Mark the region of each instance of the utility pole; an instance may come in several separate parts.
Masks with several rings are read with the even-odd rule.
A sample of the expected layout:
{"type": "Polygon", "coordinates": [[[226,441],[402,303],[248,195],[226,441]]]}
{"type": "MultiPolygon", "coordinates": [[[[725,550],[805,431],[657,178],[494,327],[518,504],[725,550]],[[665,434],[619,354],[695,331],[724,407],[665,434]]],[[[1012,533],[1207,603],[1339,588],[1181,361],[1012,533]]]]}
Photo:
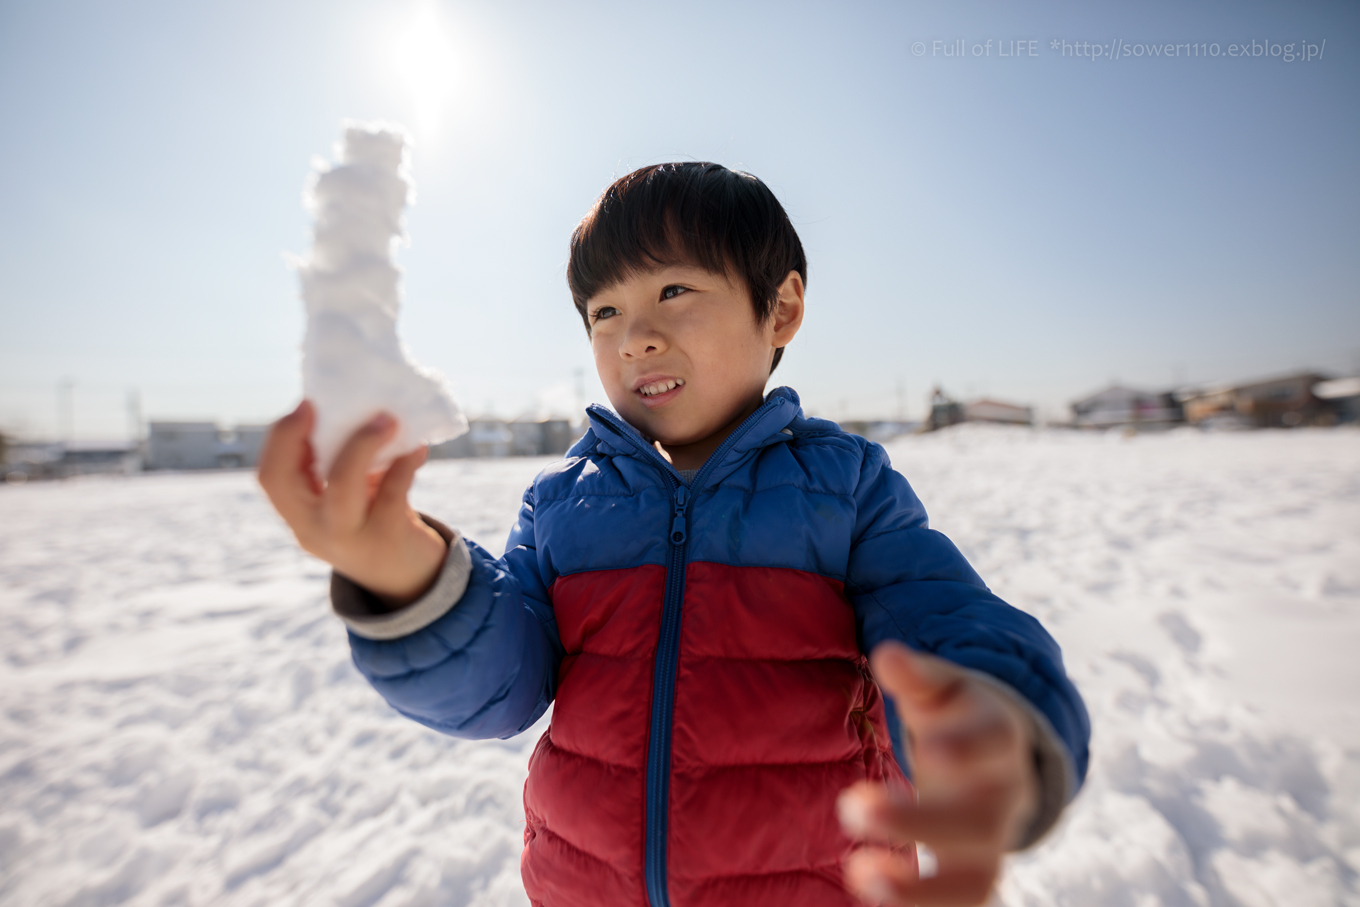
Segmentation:
{"type": "Polygon", "coordinates": [[[134,448],[140,448],[143,439],[142,416],[140,393],[138,389],[132,388],[127,391],[127,409],[129,440],[134,448]]]}
{"type": "Polygon", "coordinates": [[[62,378],[58,385],[58,428],[59,440],[68,447],[73,441],[74,429],[74,406],[73,393],[75,382],[72,378],[62,378]]]}

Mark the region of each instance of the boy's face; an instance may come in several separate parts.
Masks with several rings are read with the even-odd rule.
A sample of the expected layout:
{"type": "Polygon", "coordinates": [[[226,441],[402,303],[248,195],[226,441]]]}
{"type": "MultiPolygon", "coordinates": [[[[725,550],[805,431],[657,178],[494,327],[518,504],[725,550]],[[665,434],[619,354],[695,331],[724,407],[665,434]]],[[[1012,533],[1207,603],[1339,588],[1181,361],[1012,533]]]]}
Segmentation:
{"type": "Polygon", "coordinates": [[[797,273],[792,271],[781,287],[775,313],[766,323],[758,323],[744,281],[688,265],[671,265],[631,276],[587,301],[592,347],[598,373],[615,411],[646,436],[662,444],[678,468],[695,468],[762,400],[775,349],[788,344],[798,329],[803,313],[803,285],[797,273]]]}

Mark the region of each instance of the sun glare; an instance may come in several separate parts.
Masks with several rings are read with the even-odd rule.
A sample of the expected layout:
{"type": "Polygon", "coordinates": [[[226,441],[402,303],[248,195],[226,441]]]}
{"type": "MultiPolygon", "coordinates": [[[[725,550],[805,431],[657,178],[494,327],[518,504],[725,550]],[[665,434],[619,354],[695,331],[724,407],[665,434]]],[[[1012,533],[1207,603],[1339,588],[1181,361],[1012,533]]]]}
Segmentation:
{"type": "Polygon", "coordinates": [[[425,133],[437,130],[447,111],[449,103],[463,81],[460,77],[463,64],[447,23],[434,0],[420,0],[404,23],[397,30],[389,50],[389,62],[402,90],[410,104],[416,128],[425,133]]]}

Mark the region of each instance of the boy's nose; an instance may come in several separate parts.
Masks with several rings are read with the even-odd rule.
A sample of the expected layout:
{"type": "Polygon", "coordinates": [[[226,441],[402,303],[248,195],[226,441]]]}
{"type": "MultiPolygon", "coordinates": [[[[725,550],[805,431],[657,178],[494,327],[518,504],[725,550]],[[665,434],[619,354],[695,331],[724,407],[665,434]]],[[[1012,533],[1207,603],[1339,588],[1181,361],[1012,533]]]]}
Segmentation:
{"type": "Polygon", "coordinates": [[[625,336],[620,351],[623,358],[640,358],[656,354],[664,351],[667,345],[663,336],[649,325],[633,325],[625,336]]]}

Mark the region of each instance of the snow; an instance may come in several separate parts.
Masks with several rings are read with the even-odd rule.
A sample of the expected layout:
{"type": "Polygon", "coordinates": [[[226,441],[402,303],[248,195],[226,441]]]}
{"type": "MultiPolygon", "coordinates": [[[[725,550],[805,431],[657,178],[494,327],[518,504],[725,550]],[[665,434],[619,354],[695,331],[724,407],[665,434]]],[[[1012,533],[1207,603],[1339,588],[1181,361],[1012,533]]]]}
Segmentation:
{"type": "Polygon", "coordinates": [[[337,165],[319,161],[304,201],[315,217],[314,240],[310,256],[297,264],[308,317],[303,358],[303,394],[317,406],[317,419],[312,438],[320,474],[326,476],[342,444],[354,431],[383,409],[399,418],[399,434],[381,450],[372,468],[381,470],[396,456],[464,433],[468,424],[439,375],[416,364],[398,337],[395,326],[400,304],[400,271],[392,260],[393,241],[403,236],[402,212],[410,194],[405,137],[397,127],[345,122],[343,141],[336,146],[337,165]]]}
{"type": "MultiPolygon", "coordinates": [[[[19,905],[333,904],[354,907],[524,904],[517,873],[526,760],[541,727],[510,741],[467,742],[441,737],[395,715],[352,670],[341,625],[327,612],[324,566],[300,553],[246,472],[81,479],[0,489],[0,903],[19,905]]],[[[927,502],[935,525],[957,541],[995,590],[1042,619],[1064,646],[1070,671],[1089,700],[1095,727],[1091,778],[1057,830],[1040,846],[1011,860],[1000,896],[1005,905],[1230,905],[1360,905],[1360,582],[1360,433],[1342,430],[1120,437],[964,427],[890,444],[890,454],[927,502]]],[[[441,461],[422,469],[415,502],[497,549],[503,543],[524,486],[546,460],[441,461]]]]}

